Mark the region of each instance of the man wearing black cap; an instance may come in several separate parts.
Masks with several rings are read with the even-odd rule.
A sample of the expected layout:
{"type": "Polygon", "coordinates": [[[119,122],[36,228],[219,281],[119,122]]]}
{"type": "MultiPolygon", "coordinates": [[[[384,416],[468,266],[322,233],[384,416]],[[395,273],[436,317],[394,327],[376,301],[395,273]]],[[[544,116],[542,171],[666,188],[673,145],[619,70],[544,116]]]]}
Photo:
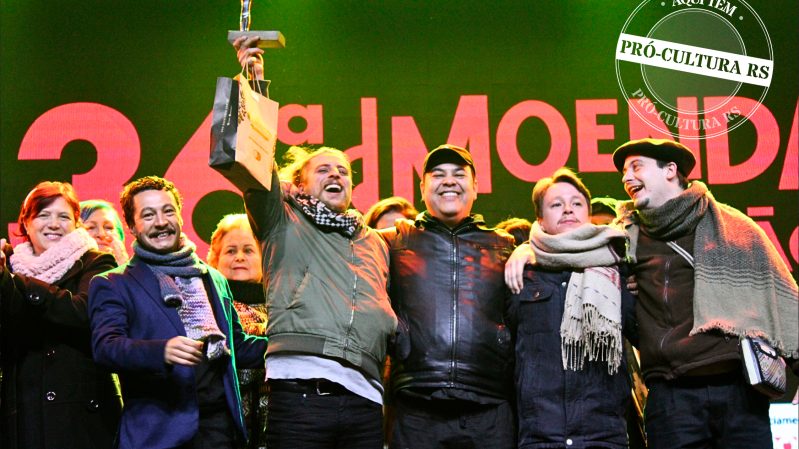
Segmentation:
{"type": "Polygon", "coordinates": [[[645,413],[648,444],[652,449],[697,447],[758,448],[772,447],[767,398],[748,385],[742,373],[739,336],[762,336],[787,360],[794,372],[798,372],[797,286],[783,261],[761,229],[750,219],[735,209],[717,202],[702,182],[695,181],[688,185],[687,177],[696,164],[695,156],[683,145],[667,140],[645,139],[626,143],[613,152],[614,165],[623,175],[624,186],[632,201],[621,204],[621,218],[630,238],[628,258],[634,264],[639,294],[637,309],[640,337],[641,366],[649,391],[645,413]]]}
{"type": "Polygon", "coordinates": [[[486,226],[482,216],[470,213],[477,191],[473,160],[465,149],[449,145],[443,145],[430,152],[425,160],[423,179],[420,186],[427,210],[414,220],[396,220],[396,226],[383,234],[390,247],[390,296],[402,330],[392,358],[391,373],[397,403],[391,442],[392,448],[515,448],[515,420],[508,399],[512,394],[513,346],[506,324],[509,299],[503,276],[504,265],[515,244],[510,234],[486,226]]]}

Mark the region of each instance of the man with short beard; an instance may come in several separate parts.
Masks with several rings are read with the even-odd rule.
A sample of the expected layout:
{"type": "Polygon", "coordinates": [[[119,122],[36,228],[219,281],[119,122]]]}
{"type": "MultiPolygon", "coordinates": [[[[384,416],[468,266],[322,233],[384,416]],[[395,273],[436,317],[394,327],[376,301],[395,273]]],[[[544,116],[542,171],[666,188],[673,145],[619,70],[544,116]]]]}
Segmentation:
{"type": "Polygon", "coordinates": [[[634,263],[639,295],[637,313],[640,335],[641,366],[649,391],[645,413],[646,430],[649,448],[715,447],[748,449],[772,447],[767,398],[748,385],[742,371],[739,338],[758,335],[771,344],[786,359],[794,373],[799,373],[799,331],[797,327],[797,286],[783,261],[763,231],[749,218],[732,207],[717,202],[703,183],[686,179],[696,162],[690,150],[681,144],[666,140],[644,139],[623,144],[613,154],[614,165],[622,173],[626,191],[633,200],[621,206],[622,221],[629,235],[629,258],[634,263]]]}
{"type": "Polygon", "coordinates": [[[94,357],[97,363],[120,375],[124,404],[117,442],[119,448],[234,448],[245,444],[246,438],[235,367],[258,368],[262,365],[267,346],[266,338],[248,336],[243,332],[225,278],[200,260],[195,253],[195,245],[182,234],[181,197],[173,183],[159,177],[149,176],[129,183],[120,196],[124,218],[135,240],[133,244],[134,256],[128,263],[94,278],[90,284],[89,307],[94,357]]]}
{"type": "MultiPolygon", "coordinates": [[[[388,277],[388,251],[380,236],[364,224],[360,212],[349,210],[352,191],[352,171],[346,155],[337,149],[323,148],[314,151],[292,146],[288,156],[294,161],[279,171],[283,180],[296,186],[299,195],[284,195],[276,166],[273,161],[272,180],[269,190],[248,190],[243,194],[253,232],[261,247],[267,291],[268,336],[270,344],[266,360],[267,381],[270,390],[266,444],[270,449],[293,448],[383,448],[382,409],[382,372],[388,341],[393,337],[397,322],[386,292],[388,277]]],[[[250,46],[257,44],[258,37],[235,41],[241,64],[251,66],[255,78],[262,79],[263,66],[254,56],[264,51],[250,46]]]]}
{"type": "Polygon", "coordinates": [[[513,349],[507,324],[510,297],[503,280],[504,263],[514,247],[514,238],[505,232],[488,227],[481,216],[470,212],[478,191],[473,160],[465,149],[443,144],[429,153],[424,161],[421,191],[428,210],[411,220],[396,220],[396,227],[382,232],[390,247],[391,261],[390,295],[395,312],[402,323],[397,349],[391,359],[391,375],[396,396],[396,410],[390,445],[394,448],[515,448],[515,417],[509,399],[513,393],[513,349]]]}

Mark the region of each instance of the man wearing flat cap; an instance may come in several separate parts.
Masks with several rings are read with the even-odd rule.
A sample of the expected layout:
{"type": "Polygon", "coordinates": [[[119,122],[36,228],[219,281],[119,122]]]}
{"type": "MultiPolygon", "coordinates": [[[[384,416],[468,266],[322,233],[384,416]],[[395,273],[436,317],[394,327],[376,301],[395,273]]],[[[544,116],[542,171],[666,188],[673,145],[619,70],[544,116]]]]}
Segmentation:
{"type": "Polygon", "coordinates": [[[637,316],[640,336],[641,366],[649,391],[645,413],[645,422],[649,448],[721,447],[726,448],[764,448],[772,446],[768,398],[749,385],[743,373],[738,339],[747,336],[759,336],[773,346],[795,373],[799,372],[799,331],[797,327],[797,285],[785,264],[763,231],[749,218],[734,208],[716,201],[704,183],[697,181],[688,183],[687,178],[697,161],[687,147],[669,140],[644,139],[625,143],[613,153],[614,164],[623,175],[623,184],[632,201],[621,204],[619,217],[630,237],[628,257],[633,264],[638,286],[637,316]]]}
{"type": "Polygon", "coordinates": [[[481,216],[470,212],[478,191],[473,160],[465,149],[443,144],[429,153],[424,162],[421,189],[427,210],[414,220],[397,220],[394,227],[382,233],[390,247],[390,299],[400,322],[400,337],[391,361],[391,375],[396,396],[396,409],[391,441],[391,448],[515,448],[515,425],[513,411],[508,401],[513,393],[513,349],[507,324],[510,299],[504,281],[504,265],[514,246],[514,238],[505,232],[488,227],[481,216]]]}

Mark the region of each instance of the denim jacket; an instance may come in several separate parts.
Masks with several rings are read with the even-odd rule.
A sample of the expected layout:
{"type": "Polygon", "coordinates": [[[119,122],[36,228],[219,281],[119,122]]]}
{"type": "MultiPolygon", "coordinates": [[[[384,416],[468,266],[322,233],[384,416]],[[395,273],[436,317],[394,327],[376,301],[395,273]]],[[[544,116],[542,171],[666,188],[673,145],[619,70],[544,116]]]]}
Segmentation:
{"type": "MultiPolygon", "coordinates": [[[[622,448],[628,445],[625,416],[625,411],[631,400],[631,381],[624,358],[615,375],[608,374],[607,362],[585,362],[583,369],[578,371],[564,370],[561,353],[560,327],[564,310],[565,296],[571,271],[549,271],[537,266],[528,266],[524,275],[524,287],[520,294],[514,295],[512,304],[514,320],[516,361],[515,376],[519,422],[519,448],[576,448],[595,447],[622,448]]],[[[626,287],[626,280],[622,278],[622,315],[623,335],[637,346],[637,327],[635,319],[635,300],[626,287]]]]}

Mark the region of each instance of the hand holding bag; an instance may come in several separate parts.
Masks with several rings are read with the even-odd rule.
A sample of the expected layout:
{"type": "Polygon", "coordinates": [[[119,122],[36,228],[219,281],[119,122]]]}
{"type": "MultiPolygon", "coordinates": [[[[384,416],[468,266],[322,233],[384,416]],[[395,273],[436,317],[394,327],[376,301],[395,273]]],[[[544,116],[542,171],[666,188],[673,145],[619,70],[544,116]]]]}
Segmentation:
{"type": "Polygon", "coordinates": [[[272,167],[277,136],[278,103],[268,98],[268,81],[248,80],[243,74],[234,79],[221,77],[217,79],[211,130],[211,149],[209,165],[223,175],[243,193],[250,189],[261,190],[269,190],[271,186],[272,167]]]}

